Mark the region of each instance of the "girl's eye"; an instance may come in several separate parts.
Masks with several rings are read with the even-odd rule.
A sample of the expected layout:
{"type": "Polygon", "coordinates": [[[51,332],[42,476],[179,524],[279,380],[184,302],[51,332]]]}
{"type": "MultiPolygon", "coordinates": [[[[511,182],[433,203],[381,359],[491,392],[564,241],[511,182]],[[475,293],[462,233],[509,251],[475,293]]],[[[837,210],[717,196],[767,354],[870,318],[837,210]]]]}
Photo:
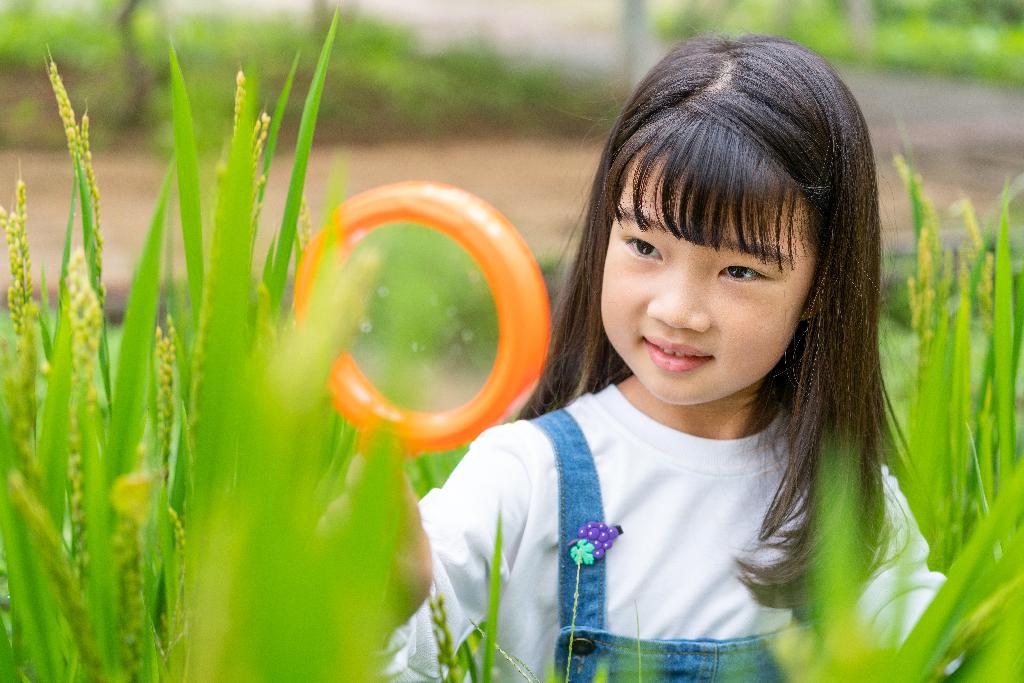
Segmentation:
{"type": "Polygon", "coordinates": [[[657,249],[651,244],[637,238],[631,238],[625,241],[634,252],[642,256],[647,257],[657,254],[657,249]]]}
{"type": "Polygon", "coordinates": [[[729,266],[725,268],[725,270],[733,280],[755,280],[762,277],[760,273],[748,267],[740,266],[729,266]]]}

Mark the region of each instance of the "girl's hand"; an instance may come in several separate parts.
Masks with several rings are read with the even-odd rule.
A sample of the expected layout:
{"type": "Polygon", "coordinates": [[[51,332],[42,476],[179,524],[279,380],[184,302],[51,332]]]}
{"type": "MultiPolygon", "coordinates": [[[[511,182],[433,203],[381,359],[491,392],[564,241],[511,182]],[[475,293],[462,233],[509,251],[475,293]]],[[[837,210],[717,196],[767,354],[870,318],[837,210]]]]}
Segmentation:
{"type": "MultiPolygon", "coordinates": [[[[426,600],[429,596],[432,583],[432,561],[429,541],[422,527],[418,506],[418,498],[403,472],[403,492],[399,513],[399,530],[398,545],[407,550],[395,553],[390,573],[389,588],[396,596],[395,603],[398,609],[399,623],[390,626],[397,626],[407,621],[426,600]]],[[[364,456],[355,453],[346,476],[345,493],[330,503],[318,524],[318,532],[322,535],[328,534],[331,528],[345,518],[349,512],[350,500],[347,493],[362,474],[365,463],[364,456]]]]}

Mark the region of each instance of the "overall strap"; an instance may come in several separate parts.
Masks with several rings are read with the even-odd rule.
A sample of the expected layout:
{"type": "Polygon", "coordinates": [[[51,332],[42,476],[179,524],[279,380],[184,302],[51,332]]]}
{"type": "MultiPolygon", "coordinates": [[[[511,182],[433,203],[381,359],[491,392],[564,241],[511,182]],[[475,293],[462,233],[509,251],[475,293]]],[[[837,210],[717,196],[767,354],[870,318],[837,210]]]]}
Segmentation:
{"type": "MultiPolygon", "coordinates": [[[[590,521],[602,521],[604,517],[599,481],[591,451],[579,426],[566,410],[558,410],[531,420],[546,433],[553,446],[559,481],[559,585],[560,623],[563,628],[569,627],[573,620],[573,607],[577,576],[577,563],[570,555],[570,546],[580,528],[590,521]]],[[[584,626],[602,630],[605,625],[605,600],[606,570],[605,559],[579,565],[579,592],[575,623],[576,627],[584,626]]]]}

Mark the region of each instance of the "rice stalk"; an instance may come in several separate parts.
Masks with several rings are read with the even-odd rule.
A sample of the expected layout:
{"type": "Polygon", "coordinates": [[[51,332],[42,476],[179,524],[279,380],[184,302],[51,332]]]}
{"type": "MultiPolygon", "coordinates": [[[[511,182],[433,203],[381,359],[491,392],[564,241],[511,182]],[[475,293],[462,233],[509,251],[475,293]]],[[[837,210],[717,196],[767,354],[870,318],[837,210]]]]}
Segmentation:
{"type": "Polygon", "coordinates": [[[437,662],[441,672],[448,671],[443,680],[456,682],[460,680],[461,674],[459,663],[455,655],[454,641],[448,625],[443,593],[437,592],[436,597],[430,596],[428,600],[431,614],[434,635],[438,646],[438,653],[437,662]]]}
{"type": "Polygon", "coordinates": [[[30,489],[20,473],[13,471],[8,476],[8,487],[14,507],[19,511],[53,585],[57,600],[68,622],[72,638],[79,652],[84,672],[88,680],[99,681],[106,680],[96,639],[83,598],[83,594],[79,578],[75,573],[67,556],[59,536],[40,501],[30,489]]]}
{"type": "Polygon", "coordinates": [[[36,423],[36,386],[38,366],[35,324],[36,308],[34,303],[30,302],[26,309],[26,317],[17,341],[14,359],[10,358],[8,349],[4,349],[4,364],[8,369],[4,381],[4,395],[11,425],[11,434],[16,464],[25,477],[32,491],[37,494],[41,491],[41,481],[42,477],[36,457],[35,427],[36,423]]]}
{"type": "Polygon", "coordinates": [[[128,680],[138,680],[142,671],[145,615],[143,599],[142,550],[140,530],[146,520],[153,477],[138,470],[116,478],[111,494],[111,501],[116,514],[116,524],[113,541],[113,547],[118,577],[118,598],[121,641],[121,661],[124,672],[128,680]]]}
{"type": "Polygon", "coordinates": [[[922,184],[920,176],[912,171],[901,155],[895,155],[894,163],[901,178],[912,194],[915,213],[915,227],[917,231],[917,262],[916,275],[911,275],[908,279],[908,287],[912,317],[912,327],[918,338],[919,377],[922,373],[927,352],[934,334],[933,320],[935,316],[936,301],[943,301],[936,294],[936,261],[940,258],[941,250],[938,239],[938,219],[933,205],[920,190],[922,184]]]}
{"type": "Polygon", "coordinates": [[[95,404],[96,393],[93,381],[96,357],[99,349],[99,333],[102,322],[102,315],[97,295],[91,287],[84,253],[79,247],[69,259],[66,287],[68,292],[69,317],[72,334],[72,387],[69,432],[68,476],[71,488],[69,503],[72,526],[73,549],[80,578],[84,577],[88,566],[88,556],[86,538],[87,528],[85,511],[84,472],[82,456],[82,434],[78,407],[82,399],[88,404],[95,404]]]}

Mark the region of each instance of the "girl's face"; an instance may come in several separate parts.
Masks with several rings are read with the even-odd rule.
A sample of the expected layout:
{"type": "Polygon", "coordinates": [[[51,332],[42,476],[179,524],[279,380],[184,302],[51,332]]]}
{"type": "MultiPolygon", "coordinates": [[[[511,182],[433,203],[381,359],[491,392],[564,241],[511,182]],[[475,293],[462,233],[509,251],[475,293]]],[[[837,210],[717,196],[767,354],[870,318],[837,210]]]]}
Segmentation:
{"type": "Polygon", "coordinates": [[[604,328],[609,341],[634,374],[618,386],[630,402],[652,418],[675,429],[706,438],[727,439],[742,437],[756,391],[788,347],[802,314],[815,271],[815,257],[798,238],[793,240],[792,265],[785,262],[787,239],[782,240],[784,259],[781,270],[776,260],[765,264],[755,257],[724,245],[720,251],[688,242],[656,228],[640,231],[632,217],[626,216],[612,226],[603,275],[601,307],[604,328]]]}

